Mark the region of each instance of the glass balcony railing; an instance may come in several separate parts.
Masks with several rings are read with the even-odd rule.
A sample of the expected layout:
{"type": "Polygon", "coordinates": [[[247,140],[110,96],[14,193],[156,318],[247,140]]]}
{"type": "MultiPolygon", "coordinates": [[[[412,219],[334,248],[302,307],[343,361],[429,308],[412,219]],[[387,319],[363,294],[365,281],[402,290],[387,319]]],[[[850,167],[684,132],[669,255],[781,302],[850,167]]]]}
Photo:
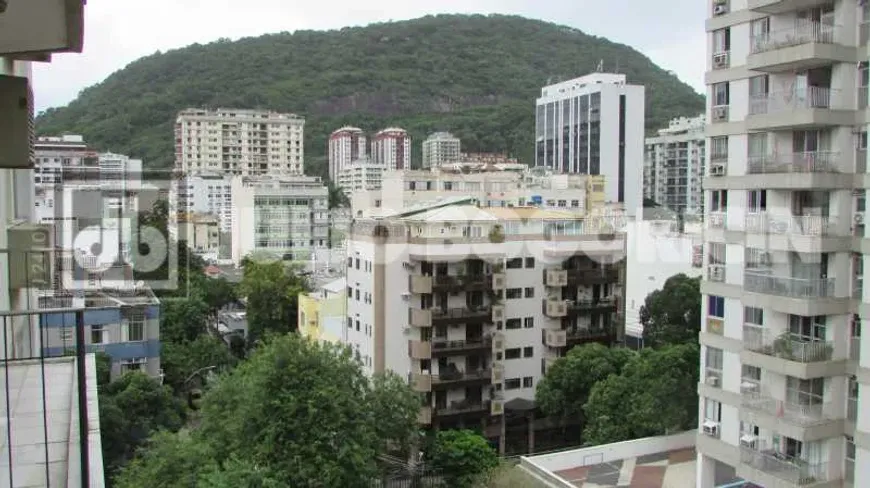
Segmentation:
{"type": "Polygon", "coordinates": [[[792,484],[802,486],[820,482],[828,481],[828,470],[827,463],[809,463],[803,460],[787,456],[772,449],[763,449],[757,450],[747,447],[741,447],[741,463],[792,484]]]}
{"type": "Polygon", "coordinates": [[[820,236],[830,235],[834,222],[830,217],[824,216],[802,215],[779,215],[767,212],[750,212],[745,215],[745,232],[785,235],[820,236]]]}
{"type": "Polygon", "coordinates": [[[791,27],[752,36],[750,40],[750,54],[756,54],[811,43],[820,43],[831,44],[835,42],[836,26],[818,22],[802,21],[791,27]]]}
{"type": "Polygon", "coordinates": [[[744,408],[760,412],[786,420],[798,425],[807,426],[827,421],[831,415],[825,413],[830,411],[830,403],[818,401],[779,400],[764,392],[764,387],[759,390],[743,392],[741,404],[744,408]]]}
{"type": "Polygon", "coordinates": [[[813,86],[805,88],[750,96],[749,111],[749,116],[791,112],[796,110],[815,109],[834,109],[841,108],[841,91],[826,87],[813,86]]]}
{"type": "Polygon", "coordinates": [[[833,278],[810,279],[779,276],[763,272],[752,272],[746,271],[744,275],[744,290],[751,292],[799,299],[822,298],[834,297],[835,283],[833,278]]]}
{"type": "Polygon", "coordinates": [[[748,174],[789,173],[816,173],[835,172],[837,158],[839,157],[839,152],[829,151],[812,151],[808,152],[778,153],[749,157],[748,166],[748,174]]]}
{"type": "Polygon", "coordinates": [[[821,340],[808,341],[793,335],[788,332],[784,332],[777,335],[766,329],[749,325],[744,325],[743,332],[743,346],[747,350],[796,362],[807,363],[827,361],[831,360],[833,356],[833,342],[821,340]]]}

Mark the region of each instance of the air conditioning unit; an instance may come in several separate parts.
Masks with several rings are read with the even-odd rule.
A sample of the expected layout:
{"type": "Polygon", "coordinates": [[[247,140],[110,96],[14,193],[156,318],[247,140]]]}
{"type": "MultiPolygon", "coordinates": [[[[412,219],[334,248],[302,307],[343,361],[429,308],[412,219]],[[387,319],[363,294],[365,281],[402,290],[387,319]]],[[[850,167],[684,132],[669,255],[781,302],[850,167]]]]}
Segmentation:
{"type": "Polygon", "coordinates": [[[721,53],[713,55],[713,69],[720,69],[727,68],[729,63],[729,57],[728,53],[721,53]]]}
{"type": "Polygon", "coordinates": [[[718,437],[719,431],[719,423],[711,420],[706,420],[703,425],[703,430],[702,428],[704,434],[713,437],[718,437]]]}
{"type": "Polygon", "coordinates": [[[757,437],[753,435],[745,434],[740,437],[740,445],[744,447],[752,448],[756,448],[757,444],[757,437]]]}
{"type": "Polygon", "coordinates": [[[855,213],[854,218],[854,223],[857,224],[863,224],[864,219],[864,215],[862,211],[861,213],[855,213]]]}
{"type": "Polygon", "coordinates": [[[719,164],[713,164],[710,168],[710,175],[713,176],[724,176],[726,172],[726,170],[725,165],[719,164]]]}
{"type": "Polygon", "coordinates": [[[719,377],[714,375],[711,375],[706,377],[706,384],[710,386],[718,387],[719,385],[720,378],[719,377]]]}
{"type": "Polygon", "coordinates": [[[722,15],[728,12],[727,4],[726,6],[724,3],[719,3],[721,4],[716,4],[713,9],[713,15],[716,16],[722,15]]]}
{"type": "Polygon", "coordinates": [[[727,121],[729,112],[728,111],[728,106],[715,106],[712,111],[713,121],[716,122],[720,122],[727,121]]]}

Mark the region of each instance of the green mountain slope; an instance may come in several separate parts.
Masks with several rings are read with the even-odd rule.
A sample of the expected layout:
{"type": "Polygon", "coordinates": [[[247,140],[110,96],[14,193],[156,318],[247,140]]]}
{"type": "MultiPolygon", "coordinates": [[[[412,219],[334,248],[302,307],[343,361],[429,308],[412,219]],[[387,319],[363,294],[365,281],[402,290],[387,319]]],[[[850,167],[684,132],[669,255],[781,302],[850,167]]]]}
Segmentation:
{"type": "Polygon", "coordinates": [[[432,130],[449,130],[462,138],[464,151],[506,151],[526,162],[533,161],[534,102],[547,80],[572,78],[593,71],[602,59],[606,69],[618,66],[631,82],[647,86],[647,128],[655,129],[677,115],[693,115],[703,110],[702,96],[631,48],[563,26],[514,16],[443,15],[324,32],[302,31],[191,46],[142,58],[84,91],[67,107],[48,110],[37,121],[40,134],[82,133],[94,146],[143,158],[149,167],[167,167],[173,163],[173,123],[178,110],[189,107],[256,107],[297,113],[306,117],[306,173],[323,173],[328,133],[346,123],[371,131],[397,125],[410,131],[414,144],[414,162],[419,164],[420,142],[432,130]]]}

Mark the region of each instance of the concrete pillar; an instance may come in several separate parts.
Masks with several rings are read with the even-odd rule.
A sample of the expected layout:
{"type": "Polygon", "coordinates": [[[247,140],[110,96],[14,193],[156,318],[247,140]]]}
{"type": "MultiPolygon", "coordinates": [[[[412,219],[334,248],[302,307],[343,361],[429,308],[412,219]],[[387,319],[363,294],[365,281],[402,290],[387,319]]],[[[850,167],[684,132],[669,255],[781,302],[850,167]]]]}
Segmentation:
{"type": "Polygon", "coordinates": [[[499,422],[500,422],[499,447],[499,456],[505,456],[506,432],[506,425],[505,414],[501,414],[499,422]]]}
{"type": "Polygon", "coordinates": [[[697,454],[696,485],[697,488],[715,488],[715,460],[708,456],[699,453],[697,454]]]}
{"type": "Polygon", "coordinates": [[[530,412],[527,420],[528,422],[528,451],[531,455],[535,450],[535,420],[534,411],[530,412]]]}

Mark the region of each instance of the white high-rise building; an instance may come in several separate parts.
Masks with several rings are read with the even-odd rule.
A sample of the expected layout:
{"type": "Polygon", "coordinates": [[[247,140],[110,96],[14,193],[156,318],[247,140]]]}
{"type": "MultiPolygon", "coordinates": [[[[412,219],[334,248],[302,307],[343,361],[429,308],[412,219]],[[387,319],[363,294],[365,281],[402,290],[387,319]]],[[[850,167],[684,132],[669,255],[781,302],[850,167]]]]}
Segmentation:
{"type": "Polygon", "coordinates": [[[645,90],[643,86],[628,84],[624,74],[593,73],[579,78],[543,87],[536,103],[536,134],[535,165],[546,167],[558,172],[598,175],[605,176],[607,201],[624,204],[629,215],[635,215],[642,206],[642,164],[644,153],[645,90]]]}
{"type": "Polygon", "coordinates": [[[383,165],[377,164],[367,158],[354,161],[342,168],[337,175],[337,181],[338,185],[349,197],[355,193],[373,191],[377,191],[381,189],[383,177],[386,169],[383,165]]]}
{"type": "Polygon", "coordinates": [[[697,487],[715,487],[728,472],[757,486],[774,487],[870,486],[870,342],[861,338],[861,324],[869,315],[870,287],[862,287],[869,242],[864,217],[867,182],[867,47],[870,6],[860,0],[719,0],[709,3],[707,73],[708,169],[718,177],[706,177],[705,279],[702,283],[702,316],[697,487]]]}
{"type": "Polygon", "coordinates": [[[328,148],[328,167],[330,180],[336,181],[341,171],[353,162],[365,158],[367,150],[367,139],[362,129],[354,127],[342,127],[331,134],[329,139],[328,148]]]}
{"type": "Polygon", "coordinates": [[[424,169],[437,167],[446,164],[459,162],[461,155],[461,140],[448,132],[437,132],[432,134],[423,142],[422,149],[422,166],[424,169]]]}
{"type": "MultiPolygon", "coordinates": [[[[624,291],[624,239],[621,233],[613,234],[614,222],[600,218],[583,218],[574,213],[533,208],[482,208],[472,205],[441,203],[408,210],[378,219],[354,219],[347,245],[347,325],[342,339],[354,352],[368,374],[390,370],[410,379],[412,388],[421,394],[420,423],[437,428],[482,425],[484,435],[504,446],[503,413],[518,421],[535,422],[526,415],[534,406],[535,388],[548,367],[573,346],[591,342],[611,344],[622,339],[622,320],[618,312],[624,291]],[[608,229],[609,239],[602,238],[602,229],[608,229]]],[[[528,448],[534,449],[533,435],[528,448]]]]}
{"type": "Polygon", "coordinates": [[[644,165],[644,197],[652,200],[674,211],[690,215],[703,215],[703,196],[702,185],[705,163],[705,119],[703,115],[693,118],[682,117],[671,120],[668,127],[658,131],[658,136],[646,138],[646,145],[644,165]]]}
{"type": "Polygon", "coordinates": [[[186,175],[178,181],[177,191],[170,194],[170,209],[172,213],[185,217],[191,214],[209,214],[219,218],[220,231],[226,233],[231,231],[232,200],[231,183],[232,177],[218,173],[201,172],[191,175],[186,175]]]}
{"type": "Polygon", "coordinates": [[[258,110],[226,109],[219,108],[215,110],[199,109],[185,109],[178,114],[175,127],[175,170],[187,174],[203,171],[216,172],[231,175],[251,176],[264,175],[294,175],[303,174],[304,149],[303,134],[304,118],[297,115],[258,110]]]}
{"type": "Polygon", "coordinates": [[[384,166],[389,170],[394,170],[411,169],[411,141],[410,137],[404,129],[398,128],[387,128],[376,133],[372,139],[371,146],[371,158],[374,163],[384,166]]]}

